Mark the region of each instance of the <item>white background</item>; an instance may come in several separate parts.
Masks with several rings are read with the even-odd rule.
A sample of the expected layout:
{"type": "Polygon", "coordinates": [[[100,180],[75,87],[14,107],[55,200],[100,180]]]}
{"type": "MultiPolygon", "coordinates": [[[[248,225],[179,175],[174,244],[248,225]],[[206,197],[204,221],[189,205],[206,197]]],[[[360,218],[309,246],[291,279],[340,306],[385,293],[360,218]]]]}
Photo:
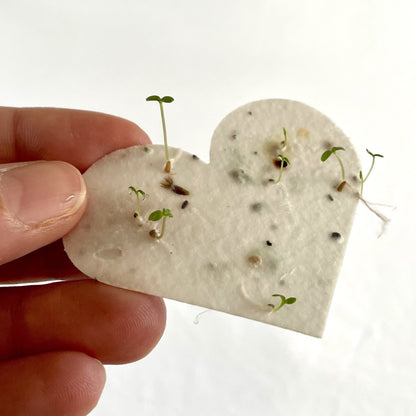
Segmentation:
{"type": "Polygon", "coordinates": [[[176,98],[167,111],[170,144],[208,159],[211,133],[222,118],[238,106],[261,98],[287,98],[302,101],[325,113],[351,137],[366,171],[371,161],[364,148],[383,154],[365,188],[368,200],[393,206],[379,208],[392,219],[386,233],[378,239],[381,222],[363,206],[359,206],[323,340],[215,312],[203,314],[197,326],[192,321],[203,309],[169,301],[167,331],[157,348],[145,359],[135,364],[107,367],[108,381],[101,400],[92,416],[123,415],[318,415],[322,416],[379,415],[415,415],[416,401],[415,255],[414,192],[416,63],[414,1],[356,0],[283,1],[221,0],[200,1],[82,0],[0,0],[0,102],[7,106],[56,106],[96,110],[132,119],[147,131],[155,143],[162,142],[159,112],[144,99],[150,94],[171,95],[176,98]]]}

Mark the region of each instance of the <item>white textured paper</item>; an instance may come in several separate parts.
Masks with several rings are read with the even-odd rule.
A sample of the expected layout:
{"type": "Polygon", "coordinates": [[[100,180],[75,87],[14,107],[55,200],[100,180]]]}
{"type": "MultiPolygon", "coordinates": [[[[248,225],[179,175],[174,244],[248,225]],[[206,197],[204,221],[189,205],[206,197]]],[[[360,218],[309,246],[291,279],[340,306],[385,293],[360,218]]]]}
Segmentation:
{"type": "Polygon", "coordinates": [[[342,146],[346,150],[339,153],[345,165],[347,182],[358,190],[359,161],[347,137],[325,116],[302,103],[285,100],[264,100],[245,105],[227,116],[215,130],[211,145],[211,160],[209,165],[183,150],[170,148],[170,157],[174,159],[171,177],[174,183],[188,190],[190,195],[180,195],[160,185],[168,175],[164,172],[165,156],[163,146],[157,145],[133,147],[116,151],[94,164],[84,175],[88,188],[89,199],[86,213],[78,225],[64,240],[66,250],[73,263],[85,274],[107,284],[161,296],[234,314],[316,336],[322,336],[330,303],[343,258],[358,199],[349,188],[340,193],[335,189],[341,180],[339,163],[333,156],[324,163],[320,159],[323,152],[333,146],[342,146]],[[141,203],[141,215],[146,219],[155,209],[170,208],[174,218],[167,218],[165,235],[159,241],[149,236],[149,231],[155,228],[159,230],[161,225],[147,220],[141,228],[133,216],[136,206],[136,197],[127,189],[131,185],[146,192],[147,196],[141,203]],[[279,152],[290,160],[290,165],[283,169],[281,181],[275,184],[280,172],[273,161],[279,152]],[[280,305],[280,299],[273,293],[296,298],[296,302],[273,313],[269,304],[280,305]],[[287,132],[287,147],[282,149],[283,127],[287,132]]]}

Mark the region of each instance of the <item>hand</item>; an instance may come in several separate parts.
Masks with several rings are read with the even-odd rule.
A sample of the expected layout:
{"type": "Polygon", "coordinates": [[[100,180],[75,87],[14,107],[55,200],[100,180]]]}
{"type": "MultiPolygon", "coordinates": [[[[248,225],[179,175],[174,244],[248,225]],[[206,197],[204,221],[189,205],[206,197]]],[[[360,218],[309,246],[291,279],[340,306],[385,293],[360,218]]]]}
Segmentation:
{"type": "Polygon", "coordinates": [[[83,111],[56,109],[18,109],[0,108],[0,285],[58,279],[63,281],[50,284],[0,287],[0,415],[85,415],[95,406],[105,383],[104,363],[119,364],[138,360],[150,352],[161,337],[165,324],[165,307],[161,299],[104,285],[83,276],[69,261],[59,239],[75,226],[86,206],[86,188],[78,169],[82,172],[103,155],[119,148],[150,142],[145,133],[131,122],[108,115],[83,111]]]}

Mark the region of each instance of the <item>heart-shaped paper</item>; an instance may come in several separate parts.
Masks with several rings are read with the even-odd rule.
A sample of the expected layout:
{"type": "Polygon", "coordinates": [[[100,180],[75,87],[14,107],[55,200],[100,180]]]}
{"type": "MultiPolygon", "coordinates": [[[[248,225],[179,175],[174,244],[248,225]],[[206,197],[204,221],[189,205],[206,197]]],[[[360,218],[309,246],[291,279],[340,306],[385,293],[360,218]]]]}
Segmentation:
{"type": "Polygon", "coordinates": [[[169,298],[261,321],[316,336],[322,335],[331,299],[341,265],[357,202],[351,187],[340,192],[335,189],[341,181],[340,168],[335,156],[322,164],[321,154],[334,146],[343,147],[342,158],[349,184],[358,187],[359,162],[349,140],[328,118],[312,108],[301,103],[287,100],[263,100],[240,107],[225,118],[216,129],[211,143],[211,162],[207,165],[193,155],[171,147],[170,154],[174,161],[171,175],[164,172],[165,156],[163,145],[138,146],[113,152],[95,163],[84,175],[88,188],[89,200],[86,213],[78,225],[64,240],[66,250],[73,263],[85,274],[107,284],[169,298]],[[165,232],[161,239],[152,238],[148,232],[156,228],[160,234],[161,224],[147,220],[150,213],[163,208],[171,209],[174,218],[167,218],[165,232]],[[130,186],[143,190],[147,197],[139,202],[144,224],[140,226],[133,214],[137,208],[136,196],[128,191],[130,186]],[[287,166],[277,154],[283,155],[291,162],[287,166]],[[190,192],[185,196],[182,188],[190,192]],[[285,140],[283,127],[288,134],[285,140]]]}

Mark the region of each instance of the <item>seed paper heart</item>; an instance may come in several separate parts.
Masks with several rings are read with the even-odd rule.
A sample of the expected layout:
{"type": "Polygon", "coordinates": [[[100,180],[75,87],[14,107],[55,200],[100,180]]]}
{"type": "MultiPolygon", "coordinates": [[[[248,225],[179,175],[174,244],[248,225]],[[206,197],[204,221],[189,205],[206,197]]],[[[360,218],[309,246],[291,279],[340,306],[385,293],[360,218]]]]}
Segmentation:
{"type": "Polygon", "coordinates": [[[215,130],[211,145],[210,164],[204,163],[195,156],[180,149],[170,148],[170,156],[173,160],[172,171],[169,175],[164,171],[165,159],[164,147],[159,145],[137,146],[116,151],[99,160],[84,174],[89,196],[86,213],[75,229],[64,238],[65,249],[73,263],[85,274],[106,284],[169,298],[253,319],[318,337],[322,336],[333,292],[342,262],[358,199],[351,190],[336,191],[341,180],[340,167],[335,156],[322,164],[321,157],[324,151],[336,146],[343,147],[342,158],[349,183],[358,188],[359,161],[349,139],[328,118],[316,110],[299,102],[273,99],[250,103],[239,108],[227,116],[215,130]],[[166,217],[163,237],[157,240],[148,233],[160,236],[162,223],[148,220],[150,213],[167,208],[174,217],[166,217]],[[138,194],[142,224],[134,217],[138,201],[129,186],[144,191],[145,196],[138,194]]]}

